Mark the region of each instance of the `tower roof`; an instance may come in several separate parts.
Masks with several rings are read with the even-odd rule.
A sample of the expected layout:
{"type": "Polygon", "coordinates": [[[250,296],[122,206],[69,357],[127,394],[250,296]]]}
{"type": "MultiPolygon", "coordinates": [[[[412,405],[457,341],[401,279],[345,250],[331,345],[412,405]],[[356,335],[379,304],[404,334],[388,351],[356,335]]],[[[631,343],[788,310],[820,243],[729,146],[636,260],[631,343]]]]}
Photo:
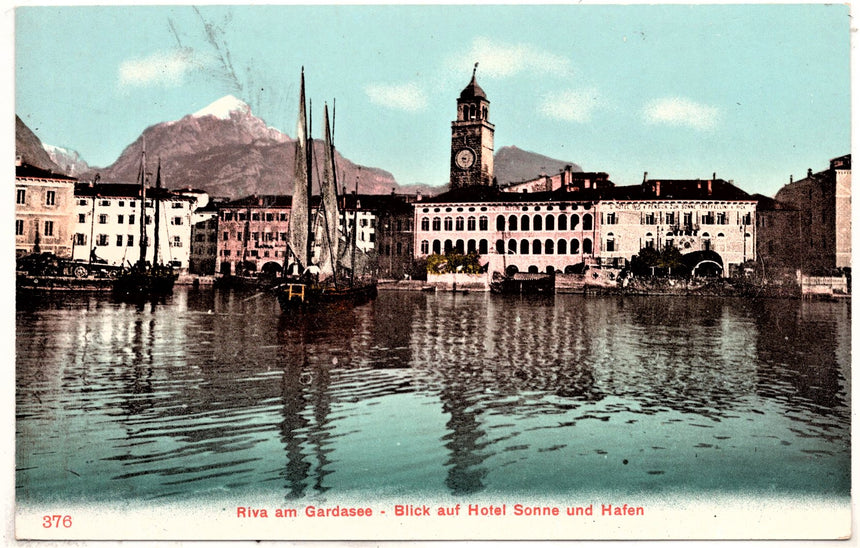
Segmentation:
{"type": "Polygon", "coordinates": [[[462,101],[477,98],[488,99],[482,88],[478,84],[476,80],[476,74],[477,64],[476,62],[473,72],[471,81],[462,91],[459,98],[462,101]]]}

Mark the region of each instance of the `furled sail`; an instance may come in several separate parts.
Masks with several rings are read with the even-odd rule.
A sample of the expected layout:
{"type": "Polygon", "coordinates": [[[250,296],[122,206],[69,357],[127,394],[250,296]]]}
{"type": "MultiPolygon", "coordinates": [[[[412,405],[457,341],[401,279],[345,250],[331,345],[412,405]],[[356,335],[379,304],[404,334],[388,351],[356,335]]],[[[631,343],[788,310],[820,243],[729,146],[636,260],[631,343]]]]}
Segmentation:
{"type": "Polygon", "coordinates": [[[308,267],[310,261],[308,255],[308,227],[309,209],[308,202],[309,198],[308,185],[308,153],[304,74],[302,70],[300,91],[299,112],[297,124],[297,135],[295,147],[295,168],[291,210],[288,228],[288,249],[284,263],[287,271],[290,264],[298,264],[300,271],[308,267]]]}
{"type": "Polygon", "coordinates": [[[324,135],[325,139],[324,152],[324,162],[322,179],[320,184],[321,196],[321,203],[319,215],[319,221],[320,232],[316,239],[320,246],[320,280],[325,279],[335,275],[340,239],[339,220],[333,150],[327,104],[324,109],[324,135]]]}

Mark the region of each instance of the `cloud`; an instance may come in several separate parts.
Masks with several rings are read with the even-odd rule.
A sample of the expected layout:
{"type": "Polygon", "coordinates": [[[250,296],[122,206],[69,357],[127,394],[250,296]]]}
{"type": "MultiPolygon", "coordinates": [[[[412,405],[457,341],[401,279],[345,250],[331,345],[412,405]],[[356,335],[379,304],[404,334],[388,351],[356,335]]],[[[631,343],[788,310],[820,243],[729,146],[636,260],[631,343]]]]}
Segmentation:
{"type": "Polygon", "coordinates": [[[680,97],[673,97],[653,100],[644,107],[643,118],[647,123],[656,124],[664,124],[678,126],[686,126],[699,130],[708,130],[714,128],[719,120],[719,110],[715,107],[699,103],[680,97]]]}
{"type": "Polygon", "coordinates": [[[593,112],[606,105],[595,87],[582,90],[569,90],[545,95],[538,107],[539,112],[549,118],[575,122],[586,122],[590,119],[593,112]]]}
{"type": "Polygon", "coordinates": [[[414,83],[408,83],[404,84],[370,84],[365,87],[365,91],[372,102],[395,109],[413,112],[423,109],[427,104],[427,98],[424,92],[414,83]]]}
{"type": "Polygon", "coordinates": [[[507,77],[526,71],[541,74],[555,74],[566,76],[572,73],[571,63],[567,58],[542,50],[530,44],[524,43],[507,43],[498,41],[485,37],[478,37],[473,40],[471,48],[467,53],[458,56],[451,61],[451,67],[461,70],[465,67],[471,67],[474,62],[479,62],[479,73],[494,77],[507,77]]]}
{"type": "Polygon", "coordinates": [[[148,86],[172,86],[179,85],[187,73],[199,67],[199,63],[195,62],[193,58],[193,52],[189,47],[167,51],[157,52],[147,57],[128,60],[121,63],[119,69],[119,82],[121,87],[148,86]]]}

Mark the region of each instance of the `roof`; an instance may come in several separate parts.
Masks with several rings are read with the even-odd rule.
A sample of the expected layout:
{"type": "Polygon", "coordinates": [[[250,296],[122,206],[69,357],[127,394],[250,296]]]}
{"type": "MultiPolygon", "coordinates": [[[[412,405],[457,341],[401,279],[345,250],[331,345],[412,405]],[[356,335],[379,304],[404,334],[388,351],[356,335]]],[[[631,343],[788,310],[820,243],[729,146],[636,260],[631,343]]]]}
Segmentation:
{"type": "MultiPolygon", "coordinates": [[[[140,199],[140,185],[128,183],[85,183],[77,182],[75,185],[75,196],[84,197],[123,198],[136,199],[140,199]]],[[[147,198],[152,198],[159,197],[163,199],[192,201],[196,201],[197,197],[177,194],[167,189],[158,189],[151,187],[146,188],[147,198]]]]}
{"type": "MultiPolygon", "coordinates": [[[[407,196],[392,194],[358,194],[357,199],[361,210],[412,213],[412,208],[407,196]]],[[[290,208],[292,204],[292,197],[287,195],[252,195],[216,205],[219,208],[290,208]]],[[[356,199],[356,194],[348,194],[338,198],[338,206],[350,210],[355,209],[356,199]]],[[[320,202],[320,195],[313,195],[310,200],[312,209],[318,207],[320,202]]]]}
{"type": "Polygon", "coordinates": [[[757,201],[757,211],[775,211],[780,210],[793,211],[797,211],[796,208],[788,204],[760,194],[755,194],[750,197],[757,201]]]}
{"type": "Polygon", "coordinates": [[[608,200],[696,200],[735,201],[750,201],[754,200],[749,194],[727,181],[720,179],[648,179],[640,185],[635,185],[612,187],[600,190],[603,199],[608,200]]]}
{"type": "Polygon", "coordinates": [[[478,84],[476,80],[475,71],[474,71],[470,82],[462,91],[459,97],[460,100],[467,100],[476,98],[480,98],[487,101],[487,97],[483,89],[478,84]]]}
{"type": "Polygon", "coordinates": [[[59,181],[78,182],[77,178],[70,177],[66,175],[43,169],[29,164],[24,163],[16,167],[16,178],[50,179],[59,181]]]}

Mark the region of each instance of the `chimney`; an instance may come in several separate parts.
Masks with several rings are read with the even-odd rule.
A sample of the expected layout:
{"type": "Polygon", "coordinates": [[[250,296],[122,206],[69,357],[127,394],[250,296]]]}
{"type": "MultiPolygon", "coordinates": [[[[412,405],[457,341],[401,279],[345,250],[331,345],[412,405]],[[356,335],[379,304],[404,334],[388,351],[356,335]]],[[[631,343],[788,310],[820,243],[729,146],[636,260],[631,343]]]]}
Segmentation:
{"type": "Polygon", "coordinates": [[[643,184],[647,181],[648,173],[649,172],[645,171],[643,177],[643,184]]]}
{"type": "Polygon", "coordinates": [[[545,191],[549,192],[552,191],[552,179],[548,175],[544,175],[545,183],[545,191]]]}
{"type": "Polygon", "coordinates": [[[23,162],[22,157],[21,155],[16,155],[15,164],[16,167],[21,167],[23,162]]]}
{"type": "Polygon", "coordinates": [[[807,177],[812,177],[812,173],[813,173],[811,168],[808,168],[807,175],[807,177]]]}
{"type": "Polygon", "coordinates": [[[790,175],[790,179],[789,184],[793,183],[793,175],[790,175]]]}
{"type": "Polygon", "coordinates": [[[709,180],[707,186],[707,194],[710,196],[712,193],[712,182],[713,181],[709,180]]]}
{"type": "Polygon", "coordinates": [[[391,195],[394,195],[395,193],[396,187],[392,187],[391,190],[391,195]]]}
{"type": "Polygon", "coordinates": [[[660,181],[656,181],[655,188],[655,196],[659,197],[660,195],[660,181]]]}

